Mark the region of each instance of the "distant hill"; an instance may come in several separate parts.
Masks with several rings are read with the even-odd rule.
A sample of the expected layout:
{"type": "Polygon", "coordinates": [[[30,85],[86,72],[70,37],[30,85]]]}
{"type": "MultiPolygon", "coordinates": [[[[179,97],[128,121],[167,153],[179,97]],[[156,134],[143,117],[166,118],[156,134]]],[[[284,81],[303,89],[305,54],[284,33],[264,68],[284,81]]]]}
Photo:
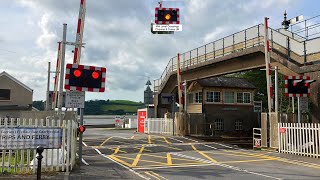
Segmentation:
{"type": "MultiPolygon", "coordinates": [[[[125,100],[91,100],[85,102],[85,115],[120,115],[133,114],[137,113],[137,109],[145,107],[144,103],[125,100]]],[[[44,110],[45,102],[46,101],[33,101],[33,106],[40,110],[44,110]]]]}

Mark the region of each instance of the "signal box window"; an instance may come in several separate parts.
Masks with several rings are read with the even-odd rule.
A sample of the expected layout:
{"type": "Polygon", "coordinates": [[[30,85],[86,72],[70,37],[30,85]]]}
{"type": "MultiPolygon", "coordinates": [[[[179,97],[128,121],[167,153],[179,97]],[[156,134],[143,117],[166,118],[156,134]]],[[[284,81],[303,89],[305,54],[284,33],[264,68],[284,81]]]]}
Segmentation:
{"type": "Polygon", "coordinates": [[[235,130],[243,130],[242,125],[243,121],[242,123],[242,120],[237,119],[236,121],[235,119],[235,130]]]}
{"type": "Polygon", "coordinates": [[[223,130],[224,130],[224,123],[223,119],[217,118],[219,119],[215,119],[214,124],[214,130],[220,130],[218,131],[223,130]]]}
{"type": "Polygon", "coordinates": [[[220,92],[215,91],[213,92],[207,92],[206,95],[206,102],[213,102],[217,103],[220,102],[220,92]]]}
{"type": "Polygon", "coordinates": [[[10,98],[11,90],[9,89],[0,89],[0,102],[1,100],[6,101],[10,100],[10,98]]]}
{"type": "Polygon", "coordinates": [[[202,103],[202,92],[198,92],[196,93],[195,94],[195,103],[202,103]]]}
{"type": "Polygon", "coordinates": [[[230,104],[235,102],[234,92],[226,91],[224,94],[224,98],[225,102],[224,100],[225,103],[230,103],[230,104]]]}

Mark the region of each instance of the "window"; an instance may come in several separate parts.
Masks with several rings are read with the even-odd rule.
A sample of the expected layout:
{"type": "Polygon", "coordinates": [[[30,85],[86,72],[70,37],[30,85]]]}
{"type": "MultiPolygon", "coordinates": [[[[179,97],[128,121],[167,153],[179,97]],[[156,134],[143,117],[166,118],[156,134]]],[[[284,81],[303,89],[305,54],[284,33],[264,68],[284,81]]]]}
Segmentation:
{"type": "Polygon", "coordinates": [[[235,101],[234,96],[234,92],[226,91],[224,94],[224,102],[227,103],[234,103],[234,99],[235,101]]]}
{"type": "Polygon", "coordinates": [[[202,103],[202,92],[196,92],[195,95],[195,103],[202,103]]]}
{"type": "Polygon", "coordinates": [[[0,100],[10,100],[10,96],[11,90],[9,89],[0,89],[0,100]]]}
{"type": "Polygon", "coordinates": [[[237,103],[247,103],[247,104],[251,102],[251,94],[248,92],[238,92],[237,95],[237,103]]]}
{"type": "Polygon", "coordinates": [[[206,102],[221,102],[220,96],[220,92],[207,92],[206,95],[206,102]]]}
{"type": "Polygon", "coordinates": [[[214,124],[214,130],[224,130],[224,123],[223,119],[217,118],[219,119],[215,119],[214,124]]]}
{"type": "Polygon", "coordinates": [[[191,94],[188,94],[188,101],[189,103],[193,103],[194,102],[193,99],[193,93],[189,93],[191,94]]]}
{"type": "Polygon", "coordinates": [[[243,130],[242,127],[242,120],[238,120],[240,119],[236,120],[235,121],[235,130],[243,130]]]}

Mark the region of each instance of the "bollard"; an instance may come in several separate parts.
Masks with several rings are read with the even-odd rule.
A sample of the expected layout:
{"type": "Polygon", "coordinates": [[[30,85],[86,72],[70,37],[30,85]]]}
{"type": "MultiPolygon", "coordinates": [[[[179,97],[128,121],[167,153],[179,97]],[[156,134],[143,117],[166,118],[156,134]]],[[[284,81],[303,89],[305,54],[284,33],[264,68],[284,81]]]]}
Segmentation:
{"type": "Polygon", "coordinates": [[[37,180],[41,180],[41,165],[42,157],[43,159],[42,153],[44,150],[44,149],[42,146],[38,146],[36,149],[36,151],[38,155],[36,158],[38,159],[37,170],[37,180]]]}

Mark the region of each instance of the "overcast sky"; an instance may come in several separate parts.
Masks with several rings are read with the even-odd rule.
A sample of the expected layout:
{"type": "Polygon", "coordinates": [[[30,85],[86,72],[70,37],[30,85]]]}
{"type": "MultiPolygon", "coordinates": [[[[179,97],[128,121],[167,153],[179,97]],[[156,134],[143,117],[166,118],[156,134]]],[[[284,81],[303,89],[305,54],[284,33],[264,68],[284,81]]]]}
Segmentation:
{"type": "MultiPolygon", "coordinates": [[[[305,18],[319,15],[319,2],[315,0],[195,0],[187,0],[176,2],[164,2],[164,7],[173,6],[180,7],[183,24],[183,31],[170,35],[158,35],[150,33],[150,22],[153,21],[154,9],[157,5],[157,1],[153,0],[87,0],[87,7],[83,41],[86,45],[82,52],[81,64],[103,66],[107,68],[107,76],[106,93],[86,93],[86,100],[93,99],[124,99],[138,101],[143,101],[143,93],[148,76],[152,80],[159,78],[170,58],[175,56],[179,52],[185,52],[222,37],[255,25],[262,23],[265,16],[270,17],[270,23],[273,28],[279,28],[282,20],[284,10],[288,11],[288,18],[303,14],[305,18]]],[[[4,70],[34,90],[33,100],[44,100],[45,96],[47,76],[47,62],[52,61],[52,67],[56,67],[57,49],[57,43],[62,37],[62,23],[68,23],[67,41],[75,41],[76,26],[78,17],[80,0],[1,0],[0,13],[0,27],[0,73],[4,70]]],[[[66,63],[71,63],[73,58],[72,47],[68,46],[66,52],[66,63]]],[[[51,89],[53,89],[53,78],[51,78],[51,89]]]]}

